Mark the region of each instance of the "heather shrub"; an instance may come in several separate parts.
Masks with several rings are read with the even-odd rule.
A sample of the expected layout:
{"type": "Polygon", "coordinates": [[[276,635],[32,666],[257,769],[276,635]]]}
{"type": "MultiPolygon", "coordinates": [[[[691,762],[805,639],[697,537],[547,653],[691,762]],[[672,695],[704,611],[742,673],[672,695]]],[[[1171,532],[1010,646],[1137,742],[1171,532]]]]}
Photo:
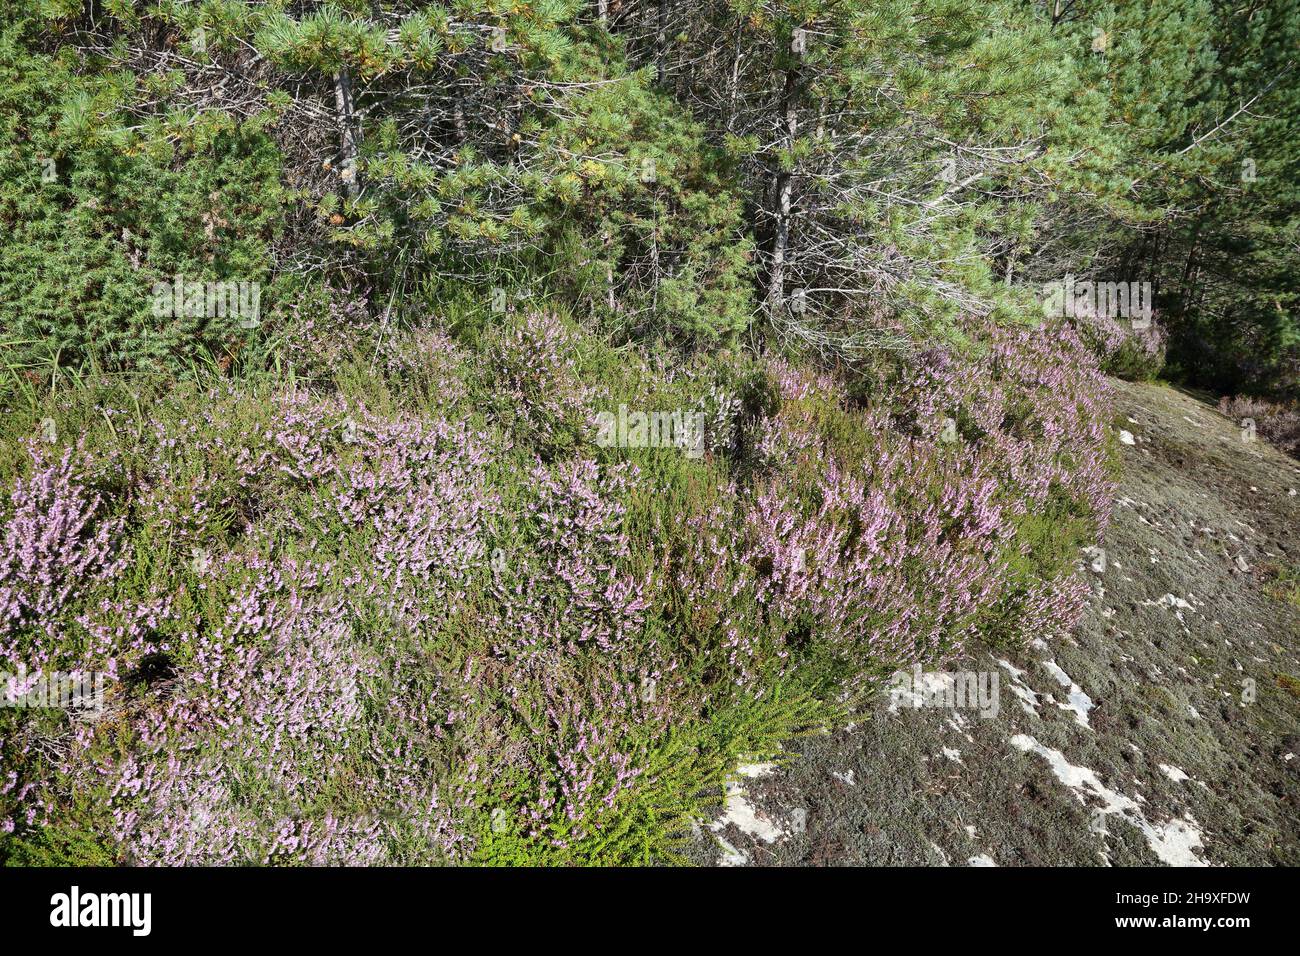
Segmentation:
{"type": "Polygon", "coordinates": [[[1164,366],[1167,348],[1167,335],[1162,325],[1153,316],[1140,327],[1131,320],[1105,314],[1080,315],[1075,322],[1079,336],[1095,353],[1103,371],[1121,378],[1133,381],[1147,381],[1155,378],[1164,366]]]}
{"type": "MultiPolygon", "coordinates": [[[[1084,588],[1073,579],[1078,547],[1089,542],[1110,512],[1100,380],[1081,343],[1063,330],[1007,331],[989,327],[981,355],[931,352],[891,392],[861,409],[835,398],[834,382],[774,360],[769,369],[778,410],[763,420],[755,451],[759,466],[752,479],[731,489],[738,514],[719,507],[692,531],[702,563],[689,571],[683,586],[696,604],[739,614],[754,612],[801,648],[788,654],[790,668],[814,659],[861,684],[882,670],[956,655],[973,634],[1013,641],[1068,627],[1080,609],[1084,588]],[[725,563],[706,554],[741,554],[744,577],[724,576],[725,563]]],[[[740,662],[764,629],[747,622],[723,638],[740,662]]]]}
{"type": "MultiPolygon", "coordinates": [[[[110,672],[108,720],[20,710],[0,713],[0,851],[12,859],[83,858],[147,864],[592,863],[664,862],[742,756],[773,753],[794,733],[848,719],[895,667],[949,660],[975,639],[1025,640],[1067,627],[1081,600],[1073,558],[1107,516],[1103,381],[1071,331],[970,325],[969,346],[925,353],[900,374],[850,398],[845,383],[790,356],[733,358],[611,348],[562,315],[532,311],[452,336],[435,321],[391,328],[350,359],[287,383],[251,378],[160,389],[94,383],[14,418],[6,448],[20,449],[49,411],[64,441],[33,446],[11,476],[4,558],[9,658],[40,667],[110,672]],[[618,406],[699,413],[707,435],[696,456],[677,446],[599,445],[594,416],[618,406]]],[[[331,336],[300,354],[303,370],[331,336]]]]}
{"type": "Polygon", "coordinates": [[[461,348],[441,329],[418,326],[408,330],[396,332],[383,352],[387,383],[395,391],[411,396],[412,400],[421,405],[468,411],[467,360],[461,348]]]}
{"type": "Polygon", "coordinates": [[[1086,587],[1070,580],[1079,547],[1090,544],[1109,519],[1114,485],[1105,428],[1109,389],[1082,339],[1064,322],[1035,327],[979,327],[975,354],[962,355],[933,351],[905,387],[916,429],[945,447],[964,472],[989,474],[998,490],[992,500],[1004,503],[1002,566],[998,574],[1000,592],[990,604],[979,630],[992,639],[1009,639],[1070,626],[1079,613],[1086,587]]]}
{"type": "Polygon", "coordinates": [[[303,288],[284,307],[274,310],[267,323],[267,352],[297,375],[309,380],[329,383],[343,366],[362,358],[370,358],[378,344],[377,323],[370,313],[368,299],[325,286],[303,288]]]}
{"type": "Polygon", "coordinates": [[[67,448],[56,460],[47,449],[33,441],[26,444],[32,463],[28,477],[18,479],[11,492],[0,529],[0,662],[15,669],[21,664],[34,668],[44,667],[68,640],[66,614],[125,566],[115,551],[122,523],[105,515],[100,496],[86,487],[83,465],[75,448],[67,448]]]}
{"type": "Polygon", "coordinates": [[[1260,436],[1294,457],[1300,458],[1300,407],[1248,396],[1224,396],[1218,403],[1219,411],[1237,423],[1248,437],[1260,436]]]}
{"type": "Polygon", "coordinates": [[[0,157],[0,215],[9,226],[0,237],[0,302],[4,302],[0,357],[6,367],[33,369],[97,364],[107,368],[188,369],[194,361],[236,355],[257,333],[244,316],[204,314],[160,317],[154,313],[154,286],[180,275],[191,281],[269,282],[272,246],[282,231],[287,192],[280,182],[282,157],[268,130],[269,114],[243,120],[223,111],[179,109],[168,116],[132,114],[132,99],[157,95],[137,88],[136,80],[113,73],[84,75],[75,58],[37,51],[39,28],[18,11],[0,35],[0,123],[5,141],[15,145],[0,157]]]}
{"type": "Polygon", "coordinates": [[[590,424],[591,389],[580,374],[580,335],[556,313],[530,310],[511,315],[504,324],[488,333],[480,366],[483,393],[499,417],[514,434],[549,454],[572,448],[585,438],[590,424]]]}

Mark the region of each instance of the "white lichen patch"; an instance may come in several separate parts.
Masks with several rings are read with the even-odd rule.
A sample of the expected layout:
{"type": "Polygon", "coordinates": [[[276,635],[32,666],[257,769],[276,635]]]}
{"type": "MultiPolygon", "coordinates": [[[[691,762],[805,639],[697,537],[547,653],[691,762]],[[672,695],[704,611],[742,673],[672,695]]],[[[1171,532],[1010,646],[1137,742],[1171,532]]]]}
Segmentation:
{"type": "Polygon", "coordinates": [[[997,663],[1011,675],[1011,690],[1018,700],[1023,710],[1031,716],[1036,716],[1039,706],[1038,695],[1025,684],[1023,680],[1025,672],[1003,659],[997,659],[997,663]]]}
{"type": "Polygon", "coordinates": [[[740,850],[721,837],[715,837],[723,852],[718,862],[718,866],[729,867],[744,866],[749,863],[749,855],[740,850]]]}
{"type": "MultiPolygon", "coordinates": [[[[732,780],[725,785],[725,799],[724,814],[708,825],[723,851],[719,866],[741,866],[748,864],[749,856],[745,853],[717,835],[729,826],[734,826],[742,832],[766,843],[771,843],[789,836],[789,832],[767,814],[751,803],[740,780],[732,780]]],[[[774,762],[740,764],[736,772],[742,778],[753,779],[768,776],[778,768],[774,762]]]]}
{"type": "Polygon", "coordinates": [[[1073,714],[1077,723],[1084,727],[1091,729],[1088,714],[1096,705],[1088,694],[1082,690],[1054,660],[1048,659],[1042,663],[1046,669],[1061,686],[1067,689],[1067,699],[1064,703],[1056,702],[1056,706],[1073,714]]]}
{"type": "Polygon", "coordinates": [[[789,834],[781,826],[752,804],[738,782],[729,782],[726,787],[725,813],[709,826],[715,833],[724,830],[728,825],[733,825],[742,832],[769,844],[789,834]]]}
{"type": "Polygon", "coordinates": [[[1031,735],[1019,734],[1010,739],[1011,745],[1024,752],[1032,752],[1042,757],[1059,781],[1073,792],[1082,805],[1101,804],[1094,811],[1094,832],[1106,836],[1106,819],[1112,816],[1120,817],[1140,831],[1157,857],[1166,864],[1176,866],[1204,866],[1209,865],[1194,853],[1204,845],[1199,826],[1190,814],[1156,824],[1150,823],[1137,801],[1105,786],[1092,769],[1071,764],[1061,752],[1045,746],[1031,735]]]}
{"type": "Polygon", "coordinates": [[[954,695],[956,674],[947,672],[921,672],[918,679],[890,686],[888,712],[895,715],[901,708],[922,708],[928,701],[951,699],[954,695]]]}

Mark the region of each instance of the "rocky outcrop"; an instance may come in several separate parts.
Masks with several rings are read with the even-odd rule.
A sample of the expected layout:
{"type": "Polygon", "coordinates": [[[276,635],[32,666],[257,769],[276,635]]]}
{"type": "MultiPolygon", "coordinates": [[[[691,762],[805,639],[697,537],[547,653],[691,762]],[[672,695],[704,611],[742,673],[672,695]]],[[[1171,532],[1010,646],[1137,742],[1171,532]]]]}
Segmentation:
{"type": "Polygon", "coordinates": [[[775,766],[748,767],[729,788],[726,814],[695,836],[697,859],[734,865],[1143,865],[1300,864],[1300,608],[1274,582],[1279,569],[1300,567],[1300,465],[1194,397],[1163,385],[1118,384],[1115,430],[1124,466],[1112,522],[1101,547],[1079,556],[1093,593],[1085,618],[1069,638],[1038,639],[1022,647],[981,650],[940,674],[909,675],[848,730],[794,742],[775,766]]]}

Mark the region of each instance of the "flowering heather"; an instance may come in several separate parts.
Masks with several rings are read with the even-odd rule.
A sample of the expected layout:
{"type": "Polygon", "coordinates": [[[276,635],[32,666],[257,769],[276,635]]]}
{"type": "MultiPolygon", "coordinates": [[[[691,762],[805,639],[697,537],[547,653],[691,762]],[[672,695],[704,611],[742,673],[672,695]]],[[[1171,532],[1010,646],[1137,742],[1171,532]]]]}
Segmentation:
{"type": "MultiPolygon", "coordinates": [[[[266,808],[306,806],[343,773],[353,742],[363,731],[360,682],[366,670],[342,604],[308,603],[302,592],[320,569],[303,569],[303,581],[285,577],[286,570],[253,561],[248,589],[234,598],[221,625],[210,635],[196,636],[187,662],[178,666],[164,703],[135,727],[140,736],[136,753],[119,766],[105,767],[114,819],[114,836],[136,863],[232,863],[265,852],[304,850],[312,844],[292,825],[278,824],[275,842],[268,841],[266,808]],[[240,799],[231,795],[231,781],[218,771],[220,767],[244,767],[240,799]],[[304,839],[295,844],[287,837],[295,833],[304,839]]],[[[335,846],[335,856],[344,861],[352,851],[372,861],[379,854],[364,851],[371,827],[344,826],[360,844],[335,846]]],[[[331,839],[342,839],[336,823],[325,825],[331,839]]],[[[313,853],[324,855],[329,847],[316,846],[313,853]]]]}
{"type": "Polygon", "coordinates": [[[18,479],[9,496],[9,504],[0,535],[0,662],[15,668],[21,661],[34,668],[46,666],[58,652],[63,633],[65,612],[88,594],[95,584],[108,580],[123,568],[125,561],[115,553],[121,521],[103,518],[101,497],[86,488],[78,449],[70,448],[55,460],[40,445],[30,441],[26,447],[31,459],[30,475],[18,479]]]}
{"type": "MultiPolygon", "coordinates": [[[[200,415],[154,421],[145,431],[151,442],[147,464],[123,498],[135,501],[137,534],[182,556],[171,568],[173,592],[83,600],[76,621],[86,639],[88,662],[119,676],[117,704],[131,714],[129,759],[98,760],[100,776],[80,783],[111,782],[112,836],[124,857],[143,862],[234,862],[261,858],[371,862],[378,859],[374,835],[401,822],[453,847],[456,840],[435,798],[411,803],[408,816],[386,808],[396,801],[386,782],[353,782],[355,820],[336,815],[289,823],[276,822],[269,814],[299,816],[335,786],[358,747],[383,755],[367,768],[388,778],[416,777],[419,759],[412,747],[396,754],[370,737],[389,702],[383,652],[454,614],[468,573],[484,560],[483,525],[495,498],[483,490],[486,449],[468,428],[410,418],[386,419],[342,402],[295,393],[281,394],[239,442],[231,412],[243,397],[211,393],[200,415]],[[261,553],[262,543],[287,530],[320,559],[261,553]],[[352,563],[345,568],[329,560],[326,544],[352,563]],[[230,785],[237,767],[245,786],[230,785]]],[[[109,540],[125,521],[117,518],[93,533],[89,522],[101,505],[76,482],[71,451],[60,465],[42,465],[15,489],[11,534],[15,620],[53,618],[84,595],[78,582],[101,581],[124,562],[109,563],[109,540]]],[[[12,789],[14,808],[45,806],[58,777],[90,764],[104,740],[78,731],[76,755],[60,767],[23,766],[38,777],[12,789]]],[[[433,712],[419,708],[424,728],[453,724],[454,701],[433,712]]]]}
{"type": "MultiPolygon", "coordinates": [[[[577,460],[558,465],[553,471],[538,464],[531,473],[536,495],[527,508],[535,536],[532,551],[540,565],[540,578],[559,586],[558,600],[568,612],[562,623],[574,643],[594,642],[601,650],[608,650],[644,623],[646,585],[620,571],[630,552],[630,542],[622,527],[626,507],[619,500],[637,476],[634,466],[625,466],[603,470],[593,461],[577,460]]],[[[549,600],[537,592],[527,604],[532,607],[549,600]]]]}
{"type": "Polygon", "coordinates": [[[1018,517],[1077,518],[1089,523],[1095,533],[1109,521],[1114,484],[1108,472],[1106,428],[1110,389],[1083,343],[1069,326],[1060,324],[1031,328],[982,328],[983,349],[977,356],[960,360],[942,353],[931,353],[906,387],[907,405],[926,441],[936,442],[959,460],[996,477],[1009,514],[1018,517]]]}
{"type": "Polygon", "coordinates": [[[555,313],[530,311],[519,315],[491,338],[485,351],[484,367],[501,399],[504,418],[519,434],[545,449],[567,444],[587,429],[593,392],[579,377],[577,350],[580,339],[555,313]]]}
{"type": "Polygon", "coordinates": [[[1270,442],[1292,456],[1300,458],[1300,407],[1246,396],[1223,397],[1218,404],[1218,410],[1243,429],[1243,438],[1249,440],[1255,437],[1260,437],[1270,442]]]}
{"type": "Polygon", "coordinates": [[[465,358],[460,348],[444,333],[436,329],[419,328],[390,338],[383,349],[385,368],[396,386],[421,390],[437,400],[442,407],[448,408],[460,405],[469,395],[464,380],[465,358]]]}
{"type": "Polygon", "coordinates": [[[328,377],[346,361],[364,352],[373,342],[375,324],[366,299],[329,290],[307,294],[287,306],[281,321],[283,329],[287,329],[285,358],[294,365],[299,374],[309,377],[328,377]]]}
{"type": "MultiPolygon", "coordinates": [[[[1110,390],[1087,349],[1070,327],[1061,324],[1032,328],[984,328],[980,355],[962,360],[943,353],[930,353],[905,387],[909,409],[925,441],[937,444],[963,468],[977,467],[996,478],[1008,514],[1017,522],[1029,520],[1082,523],[1094,535],[1108,522],[1114,490],[1107,463],[1106,412],[1110,390]]],[[[1070,598],[1071,588],[1063,588],[1061,601],[1050,616],[1067,628],[1079,610],[1078,601],[1070,598]]]]}
{"type": "Polygon", "coordinates": [[[1101,313],[1094,313],[1076,317],[1076,327],[1081,338],[1095,353],[1102,368],[1108,372],[1129,379],[1148,379],[1153,377],[1163,368],[1167,346],[1167,336],[1162,325],[1152,316],[1143,326],[1135,326],[1132,320],[1101,313]]]}
{"type": "Polygon", "coordinates": [[[0,714],[0,829],[19,841],[58,826],[70,793],[96,794],[90,826],[108,859],[146,864],[654,861],[740,755],[769,750],[795,729],[845,715],[895,667],[944,662],[977,637],[1019,641],[1068,628],[1083,596],[1073,558],[1108,517],[1104,379],[1072,330],[977,328],[977,349],[927,352],[867,404],[849,403],[838,380],[782,359],[766,359],[745,403],[706,373],[638,366],[630,381],[700,408],[728,435],[697,461],[670,449],[600,449],[590,438],[593,387],[580,383],[578,334],[552,316],[523,315],[474,358],[437,332],[402,335],[376,370],[375,395],[401,393],[409,404],[303,389],[259,393],[231,386],[158,402],[140,421],[120,421],[103,461],[122,476],[111,499],[87,491],[88,457],[73,448],[54,460],[33,445],[31,474],[15,484],[4,522],[2,575],[6,660],[81,666],[111,673],[107,721],[0,714]],[[1056,550],[1040,554],[1045,527],[1056,550]],[[470,399],[488,414],[469,421],[470,399]]]}

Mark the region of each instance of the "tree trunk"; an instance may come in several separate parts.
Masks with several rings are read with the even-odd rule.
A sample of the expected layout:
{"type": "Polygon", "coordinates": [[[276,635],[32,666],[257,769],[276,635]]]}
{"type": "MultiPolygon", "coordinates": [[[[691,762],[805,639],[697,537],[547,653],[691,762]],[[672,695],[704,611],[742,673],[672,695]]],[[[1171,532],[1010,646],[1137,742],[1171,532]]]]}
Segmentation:
{"type": "Polygon", "coordinates": [[[458,144],[463,144],[467,138],[467,129],[461,95],[458,90],[453,96],[453,120],[456,140],[458,144]]]}
{"type": "Polygon", "coordinates": [[[357,164],[359,149],[360,134],[355,115],[350,77],[345,66],[334,77],[336,109],[341,130],[340,169],[340,177],[343,182],[346,195],[351,199],[355,199],[359,191],[357,164]]]}
{"type": "Polygon", "coordinates": [[[733,132],[737,114],[741,55],[741,26],[738,21],[736,29],[730,75],[729,101],[727,118],[725,126],[728,133],[733,132]]]}
{"type": "Polygon", "coordinates": [[[664,85],[666,78],[666,54],[669,6],[671,0],[658,0],[657,7],[656,46],[656,59],[657,81],[660,86],[664,85]]]}
{"type": "MultiPolygon", "coordinates": [[[[784,287],[789,238],[794,179],[794,171],[778,167],[775,183],[776,223],[767,296],[769,314],[774,316],[784,303],[784,287]]],[[[797,128],[797,90],[799,78],[799,70],[796,64],[787,71],[782,100],[784,116],[783,148],[787,153],[793,150],[797,128]]]]}
{"type": "Polygon", "coordinates": [[[1194,288],[1198,273],[1196,260],[1204,218],[1201,218],[1195,225],[1192,236],[1186,264],[1180,285],[1180,296],[1184,304],[1184,311],[1190,311],[1190,304],[1194,297],[1194,288]]]}

